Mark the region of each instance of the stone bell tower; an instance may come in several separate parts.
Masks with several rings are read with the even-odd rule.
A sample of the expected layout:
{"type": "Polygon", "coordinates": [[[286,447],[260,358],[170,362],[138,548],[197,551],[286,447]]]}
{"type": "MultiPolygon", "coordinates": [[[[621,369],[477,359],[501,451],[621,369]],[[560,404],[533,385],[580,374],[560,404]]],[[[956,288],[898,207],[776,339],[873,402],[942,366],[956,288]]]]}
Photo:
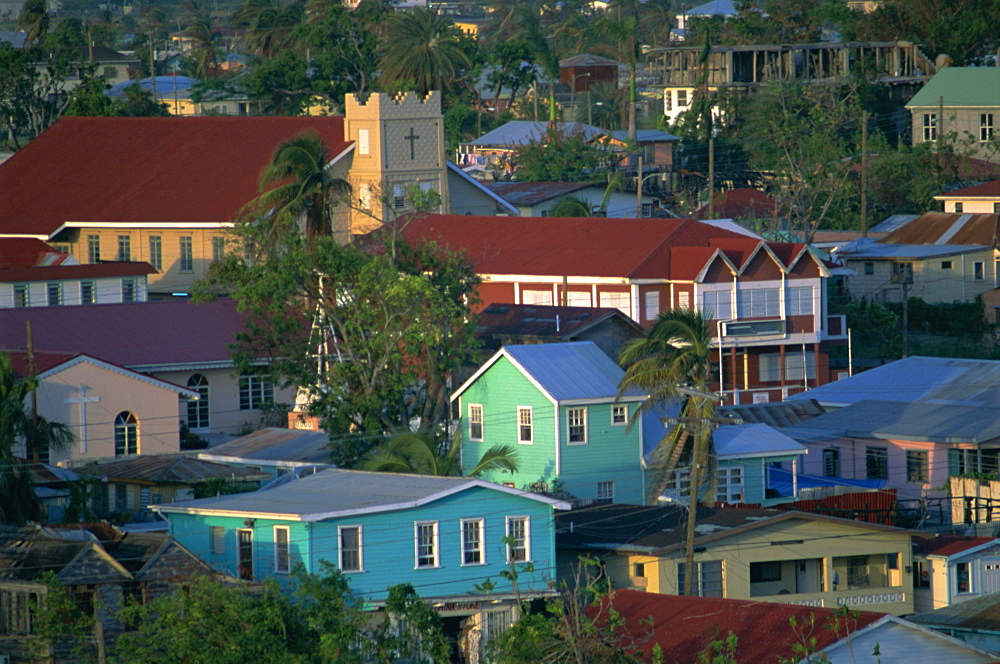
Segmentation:
{"type": "Polygon", "coordinates": [[[415,92],[397,94],[373,93],[363,101],[351,93],[345,100],[345,139],[355,143],[349,178],[353,189],[354,207],[360,208],[351,212],[351,234],[368,232],[383,222],[389,222],[412,208],[407,192],[408,188],[417,187],[422,191],[435,191],[441,198],[441,206],[434,211],[449,210],[449,205],[440,92],[432,91],[422,98],[415,92]]]}

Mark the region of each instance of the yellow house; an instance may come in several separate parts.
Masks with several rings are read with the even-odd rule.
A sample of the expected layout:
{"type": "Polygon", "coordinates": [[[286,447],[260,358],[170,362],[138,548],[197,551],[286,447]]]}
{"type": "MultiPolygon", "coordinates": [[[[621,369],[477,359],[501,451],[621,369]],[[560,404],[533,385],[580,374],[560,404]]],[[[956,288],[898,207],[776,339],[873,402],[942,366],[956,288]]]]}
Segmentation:
{"type": "Polygon", "coordinates": [[[980,213],[993,214],[1000,213],[1000,179],[973,186],[951,191],[934,197],[935,201],[941,201],[945,212],[966,213],[980,213]]]}
{"type": "MultiPolygon", "coordinates": [[[[692,595],[744,599],[832,608],[847,606],[902,615],[914,612],[911,548],[911,536],[924,534],[897,528],[801,512],[746,509],[716,509],[699,507],[694,547],[696,567],[692,595]]],[[[621,505],[601,505],[558,515],[557,544],[562,570],[582,553],[600,558],[614,587],[664,594],[684,593],[686,510],[679,506],[656,507],[621,505]]]]}

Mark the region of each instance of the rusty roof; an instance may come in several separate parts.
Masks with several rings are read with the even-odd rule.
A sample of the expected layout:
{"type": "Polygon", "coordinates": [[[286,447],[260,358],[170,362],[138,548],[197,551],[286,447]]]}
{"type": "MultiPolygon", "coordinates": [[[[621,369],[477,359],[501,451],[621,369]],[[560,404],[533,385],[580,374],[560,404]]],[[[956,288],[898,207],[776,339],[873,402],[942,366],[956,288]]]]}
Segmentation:
{"type": "Polygon", "coordinates": [[[816,401],[809,398],[799,401],[758,404],[746,404],[720,407],[720,411],[735,414],[746,424],[762,423],[774,427],[780,427],[793,426],[809,419],[822,415],[828,412],[816,401]]]}
{"type": "Polygon", "coordinates": [[[1000,633],[1000,593],[993,593],[972,598],[936,610],[910,615],[907,619],[915,623],[935,628],[954,628],[966,630],[1000,633]]]}
{"type": "Polygon", "coordinates": [[[82,469],[104,477],[111,481],[157,484],[198,484],[214,479],[228,479],[242,481],[256,481],[268,479],[271,475],[258,471],[254,471],[183,455],[139,455],[106,462],[82,469]]]}
{"type": "Polygon", "coordinates": [[[959,535],[938,534],[934,539],[913,540],[913,553],[919,555],[930,555],[948,557],[991,542],[1000,542],[994,538],[986,537],[970,537],[959,535]]]}
{"type": "Polygon", "coordinates": [[[971,214],[932,212],[924,214],[878,240],[880,244],[924,245],[997,246],[998,234],[998,215],[990,213],[971,214]]]}
{"type": "Polygon", "coordinates": [[[593,186],[593,183],[583,182],[492,182],[483,184],[488,189],[510,203],[515,206],[529,206],[553,200],[593,186]]]}

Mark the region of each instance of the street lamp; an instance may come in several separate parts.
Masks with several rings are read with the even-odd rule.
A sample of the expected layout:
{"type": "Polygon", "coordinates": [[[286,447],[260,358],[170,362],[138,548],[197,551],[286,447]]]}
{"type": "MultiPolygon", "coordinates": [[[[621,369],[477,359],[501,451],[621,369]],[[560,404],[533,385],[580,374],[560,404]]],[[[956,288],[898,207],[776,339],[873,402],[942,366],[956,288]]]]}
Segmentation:
{"type": "MultiPolygon", "coordinates": [[[[590,72],[585,72],[585,73],[576,75],[573,77],[571,85],[571,104],[573,111],[573,116],[572,120],[575,120],[576,106],[576,83],[577,79],[590,76],[590,72]]],[[[589,112],[590,90],[588,85],[588,110],[589,112]]],[[[588,117],[588,124],[590,124],[589,119],[589,114],[588,117]]]]}

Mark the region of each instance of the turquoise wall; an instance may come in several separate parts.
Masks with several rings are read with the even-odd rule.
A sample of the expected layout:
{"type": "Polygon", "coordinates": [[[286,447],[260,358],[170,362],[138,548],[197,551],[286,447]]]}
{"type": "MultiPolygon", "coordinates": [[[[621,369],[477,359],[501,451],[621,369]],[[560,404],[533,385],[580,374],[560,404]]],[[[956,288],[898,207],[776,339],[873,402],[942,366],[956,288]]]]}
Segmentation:
{"type": "MultiPolygon", "coordinates": [[[[385,599],[387,587],[401,583],[411,583],[422,597],[448,596],[475,593],[474,586],[488,578],[498,585],[493,592],[511,592],[510,584],[499,576],[501,572],[510,568],[506,560],[506,546],[501,540],[506,535],[506,516],[528,516],[530,525],[530,553],[535,572],[521,574],[517,582],[521,591],[543,591],[554,577],[555,549],[552,506],[539,501],[486,488],[476,487],[417,508],[308,523],[254,518],[254,569],[256,578],[272,576],[282,583],[290,582],[289,575],[274,573],[274,525],[290,526],[292,564],[301,563],[311,572],[321,572],[321,560],[338,563],[338,526],[362,526],[363,571],[345,574],[352,591],[374,600],[385,599]],[[415,521],[438,521],[439,567],[417,569],[415,565],[414,526],[415,521]],[[462,565],[461,519],[483,519],[485,563],[476,565],[462,565]]],[[[236,530],[244,527],[244,521],[252,516],[207,516],[168,514],[172,536],[215,568],[234,574],[237,568],[236,530]],[[224,554],[212,554],[210,550],[210,526],[225,527],[226,545],[224,554]]]]}
{"type": "MultiPolygon", "coordinates": [[[[520,489],[540,481],[550,485],[558,478],[566,491],[583,500],[597,500],[598,482],[614,481],[614,501],[622,503],[644,503],[643,477],[640,456],[640,428],[638,424],[627,432],[625,426],[614,426],[611,422],[612,403],[592,403],[587,405],[587,444],[568,444],[568,406],[561,406],[557,409],[547,397],[505,357],[501,357],[462,394],[459,400],[463,440],[463,470],[467,473],[477,464],[485,451],[497,444],[507,445],[517,450],[519,470],[516,474],[497,472],[484,474],[482,478],[499,483],[512,483],[520,489]],[[520,406],[531,406],[533,411],[534,441],[532,445],[518,444],[517,413],[520,406]],[[469,404],[483,405],[483,441],[472,441],[469,432],[469,404]],[[558,412],[560,468],[556,473],[556,416],[558,412]]],[[[631,410],[636,404],[628,404],[631,410]]]]}

